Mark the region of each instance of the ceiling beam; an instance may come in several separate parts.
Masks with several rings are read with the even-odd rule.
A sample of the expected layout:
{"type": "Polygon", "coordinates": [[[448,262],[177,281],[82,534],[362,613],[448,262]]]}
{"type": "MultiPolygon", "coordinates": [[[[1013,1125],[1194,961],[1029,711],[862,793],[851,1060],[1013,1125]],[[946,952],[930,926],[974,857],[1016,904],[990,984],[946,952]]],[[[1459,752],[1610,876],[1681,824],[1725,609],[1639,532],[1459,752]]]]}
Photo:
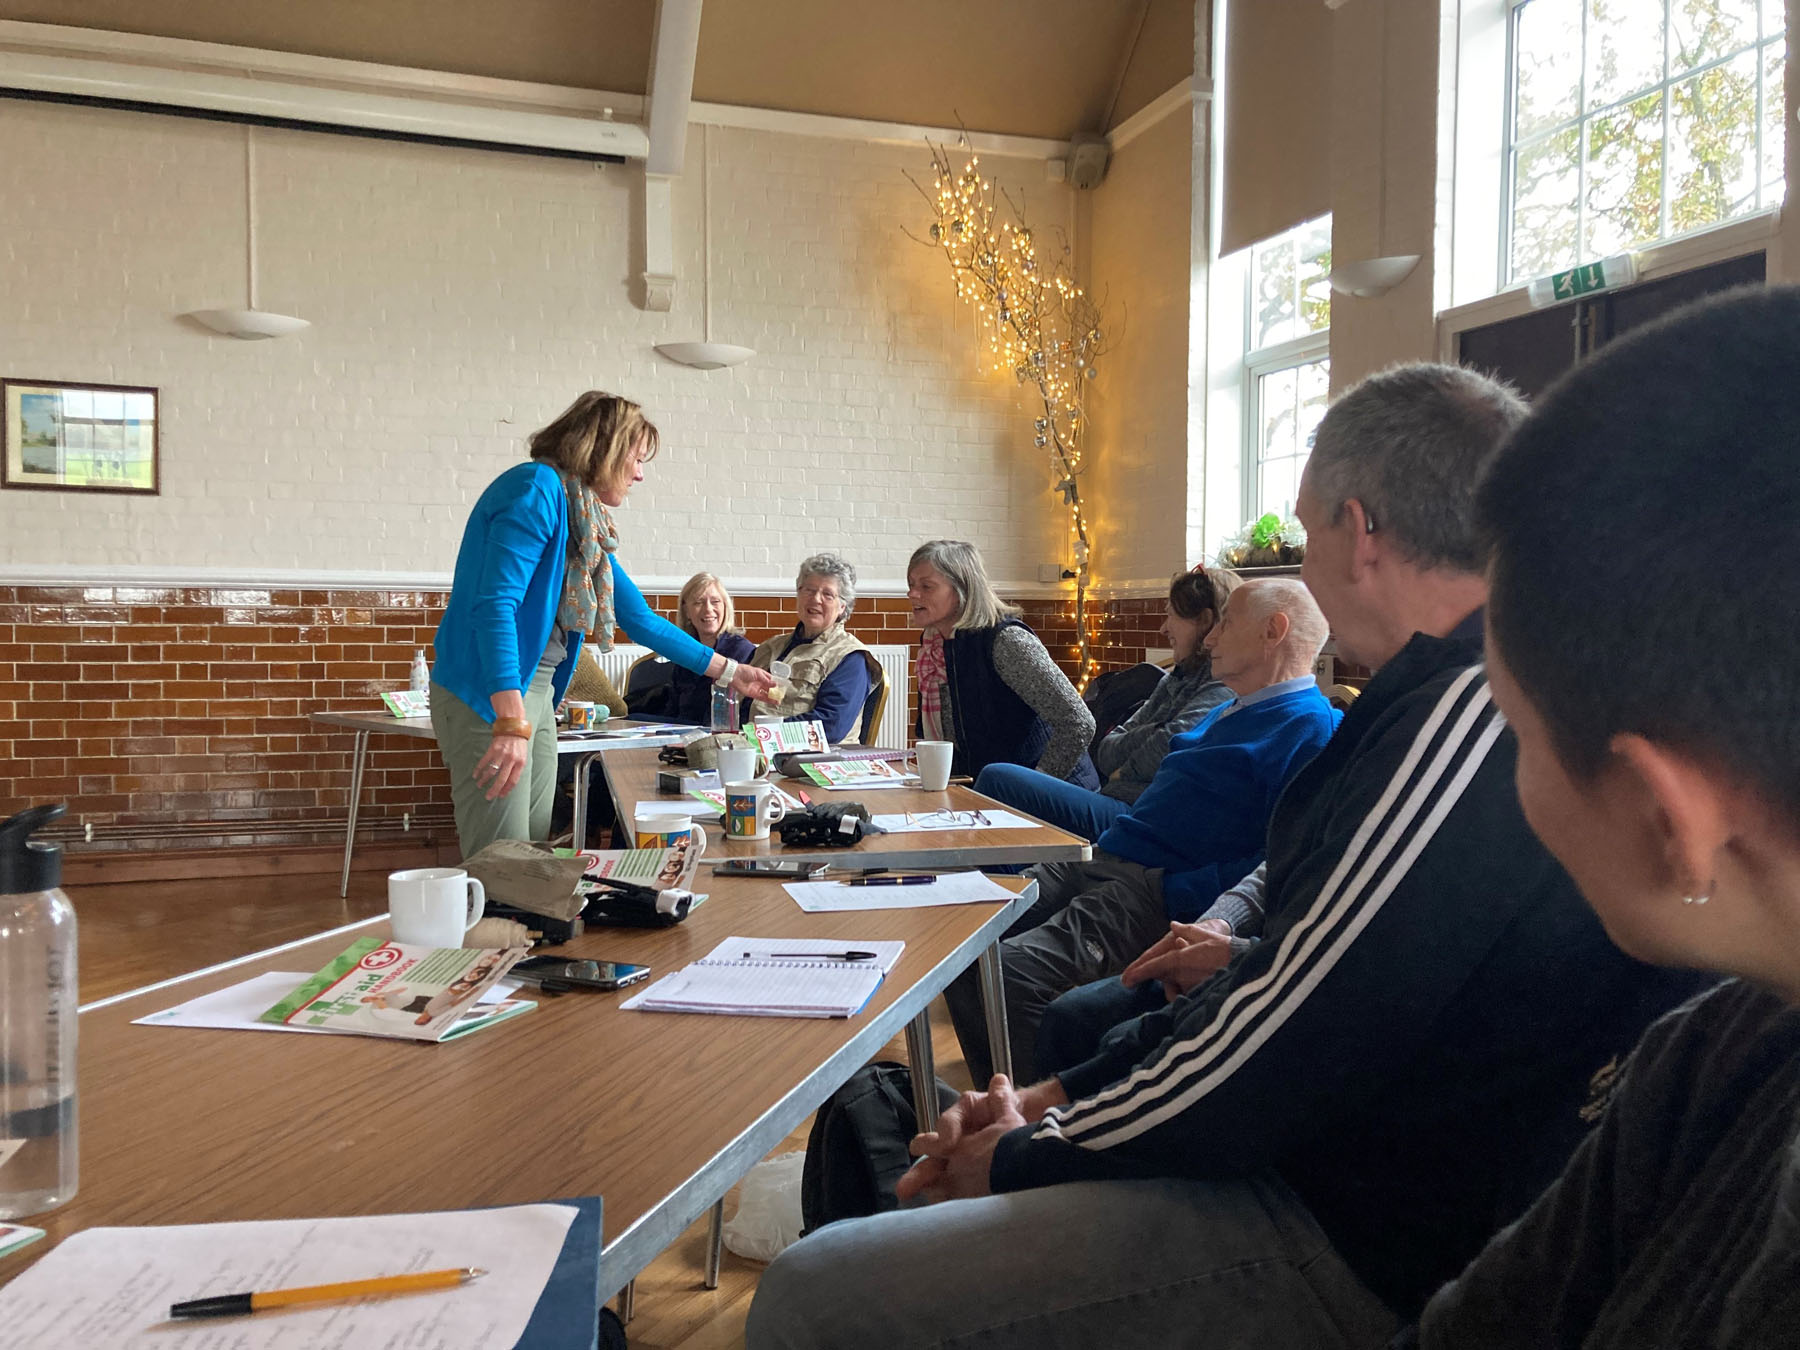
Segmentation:
{"type": "Polygon", "coordinates": [[[702,0],[658,0],[647,89],[649,149],[646,164],[646,172],[675,176],[682,172],[700,29],[702,0]]]}

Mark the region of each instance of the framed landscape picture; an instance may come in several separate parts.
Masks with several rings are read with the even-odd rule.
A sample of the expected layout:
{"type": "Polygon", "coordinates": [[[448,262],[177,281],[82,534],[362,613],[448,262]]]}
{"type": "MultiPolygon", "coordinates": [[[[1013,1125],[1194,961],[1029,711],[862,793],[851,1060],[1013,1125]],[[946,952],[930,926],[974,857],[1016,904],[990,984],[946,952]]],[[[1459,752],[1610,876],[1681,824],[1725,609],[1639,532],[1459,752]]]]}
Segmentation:
{"type": "Polygon", "coordinates": [[[158,389],[152,388],[6,379],[0,382],[4,417],[4,456],[0,463],[0,486],[8,488],[157,494],[159,487],[158,440],[158,389]]]}

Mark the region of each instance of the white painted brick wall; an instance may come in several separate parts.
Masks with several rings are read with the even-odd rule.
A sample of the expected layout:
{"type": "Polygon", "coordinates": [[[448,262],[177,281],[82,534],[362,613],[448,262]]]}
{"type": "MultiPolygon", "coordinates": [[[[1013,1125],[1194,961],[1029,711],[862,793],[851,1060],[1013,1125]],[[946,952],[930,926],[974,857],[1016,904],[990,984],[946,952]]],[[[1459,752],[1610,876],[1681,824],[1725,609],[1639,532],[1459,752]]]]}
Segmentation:
{"type": "MultiPolygon", "coordinates": [[[[0,564],[448,572],[470,502],[498,471],[523,457],[523,439],[589,386],[639,398],[663,431],[665,449],[623,516],[623,557],[635,576],[680,578],[703,566],[739,578],[786,577],[803,553],[841,547],[870,580],[898,579],[909,551],[926,537],[960,535],[981,544],[997,577],[1029,580],[1062,537],[1045,466],[1013,384],[976,373],[967,319],[956,315],[942,260],[901,232],[922,229],[923,204],[901,170],[928,171],[926,155],[900,148],[742,130],[712,129],[713,337],[757,347],[755,359],[731,371],[695,372],[659,359],[652,344],[702,336],[699,134],[675,193],[679,289],[672,314],[645,314],[627,298],[642,255],[633,168],[276,130],[257,130],[260,305],[313,321],[301,337],[252,344],[211,336],[176,315],[244,302],[243,129],[198,120],[0,101],[0,154],[10,185],[0,197],[0,367],[9,376],[161,387],[163,491],[159,498],[0,492],[0,564]]],[[[1011,172],[1013,189],[1049,217],[1066,216],[1065,188],[1045,184],[1034,161],[990,161],[1011,172]]]]}

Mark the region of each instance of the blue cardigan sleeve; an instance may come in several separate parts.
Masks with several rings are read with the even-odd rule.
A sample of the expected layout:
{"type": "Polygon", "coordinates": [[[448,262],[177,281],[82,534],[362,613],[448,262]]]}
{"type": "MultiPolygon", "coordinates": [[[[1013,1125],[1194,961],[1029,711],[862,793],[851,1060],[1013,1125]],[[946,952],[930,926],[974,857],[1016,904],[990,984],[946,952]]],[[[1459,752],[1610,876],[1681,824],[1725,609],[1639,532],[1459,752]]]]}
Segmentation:
{"type": "Polygon", "coordinates": [[[615,618],[634,641],[648,647],[674,664],[698,674],[704,674],[714,655],[714,651],[653,612],[615,555],[612,561],[615,618]]]}

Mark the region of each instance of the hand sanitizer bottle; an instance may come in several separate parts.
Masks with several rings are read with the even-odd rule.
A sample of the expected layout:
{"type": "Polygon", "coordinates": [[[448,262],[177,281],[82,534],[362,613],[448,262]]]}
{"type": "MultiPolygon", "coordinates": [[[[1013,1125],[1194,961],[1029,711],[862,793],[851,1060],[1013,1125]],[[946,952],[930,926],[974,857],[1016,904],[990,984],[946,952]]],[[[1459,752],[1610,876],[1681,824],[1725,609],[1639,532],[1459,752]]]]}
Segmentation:
{"type": "Polygon", "coordinates": [[[76,1092],[78,988],[76,915],[60,887],[62,852],[60,846],[32,842],[28,836],[65,813],[64,805],[37,806],[0,823],[0,1220],[30,1216],[64,1204],[76,1194],[78,1175],[76,1092]]]}
{"type": "Polygon", "coordinates": [[[423,649],[417,649],[411,666],[409,687],[412,692],[429,692],[430,676],[429,669],[423,649]]]}

